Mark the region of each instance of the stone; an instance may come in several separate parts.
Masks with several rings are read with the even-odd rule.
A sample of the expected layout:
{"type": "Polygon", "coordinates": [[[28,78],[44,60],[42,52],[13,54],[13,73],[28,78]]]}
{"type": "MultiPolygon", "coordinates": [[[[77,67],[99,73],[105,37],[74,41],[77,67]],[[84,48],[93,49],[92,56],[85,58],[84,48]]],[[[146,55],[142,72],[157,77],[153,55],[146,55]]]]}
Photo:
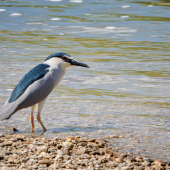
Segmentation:
{"type": "Polygon", "coordinates": [[[151,162],[145,160],[143,163],[144,166],[151,166],[151,162]]]}
{"type": "Polygon", "coordinates": [[[92,154],[95,155],[99,155],[101,154],[97,151],[93,151],[92,154]]]}
{"type": "Polygon", "coordinates": [[[61,158],[62,160],[63,156],[63,151],[59,150],[57,151],[57,155],[55,159],[56,160],[57,160],[61,158]]]}
{"type": "Polygon", "coordinates": [[[13,158],[9,158],[8,161],[9,162],[7,163],[14,164],[14,159],[13,158]]]}
{"type": "Polygon", "coordinates": [[[162,166],[166,166],[167,163],[165,162],[161,162],[157,160],[155,160],[154,163],[156,165],[162,166]]]}
{"type": "Polygon", "coordinates": [[[47,152],[48,151],[48,147],[46,146],[42,146],[37,149],[42,152],[47,152]]]}
{"type": "Polygon", "coordinates": [[[118,163],[112,162],[111,161],[105,164],[107,165],[105,166],[110,167],[117,167],[118,165],[118,163]]]}
{"type": "Polygon", "coordinates": [[[58,150],[55,148],[49,148],[48,151],[49,153],[56,152],[58,150]]]}
{"type": "Polygon", "coordinates": [[[83,154],[79,157],[82,159],[89,159],[91,157],[87,154],[83,154]]]}
{"type": "Polygon", "coordinates": [[[103,143],[98,143],[97,147],[98,146],[100,148],[104,148],[105,144],[103,143]]]}
{"type": "Polygon", "coordinates": [[[63,146],[65,147],[69,147],[71,150],[74,146],[75,145],[71,142],[65,141],[67,142],[63,142],[63,146]]]}
{"type": "Polygon", "coordinates": [[[62,145],[57,145],[57,149],[61,149],[62,147],[62,145]]]}
{"type": "Polygon", "coordinates": [[[167,169],[163,166],[154,165],[151,167],[155,170],[165,170],[167,169]]]}
{"type": "Polygon", "coordinates": [[[85,166],[85,164],[82,160],[78,160],[77,165],[80,165],[85,166]]]}
{"type": "Polygon", "coordinates": [[[52,162],[51,161],[47,159],[42,159],[44,160],[40,160],[39,159],[38,164],[46,164],[48,166],[52,164],[52,162]]]}
{"type": "Polygon", "coordinates": [[[148,158],[144,158],[143,160],[148,162],[152,162],[150,163],[154,162],[152,159],[148,158]]]}
{"type": "Polygon", "coordinates": [[[142,162],[143,160],[141,156],[138,156],[134,159],[138,162],[142,162]]]}
{"type": "Polygon", "coordinates": [[[134,170],[142,170],[145,169],[141,166],[134,166],[134,170]]]}
{"type": "Polygon", "coordinates": [[[106,142],[106,140],[104,139],[96,139],[96,143],[100,144],[99,143],[105,144],[106,142]]]}
{"type": "Polygon", "coordinates": [[[87,140],[85,139],[79,138],[78,141],[81,142],[87,142],[87,140]]]}
{"type": "Polygon", "coordinates": [[[4,159],[4,157],[1,153],[0,156],[0,160],[4,159]]]}
{"type": "Polygon", "coordinates": [[[85,154],[87,149],[84,147],[81,148],[76,151],[76,154],[80,155],[85,154]]]}
{"type": "Polygon", "coordinates": [[[68,164],[69,168],[73,169],[77,169],[77,165],[70,165],[72,164],[69,165],[68,164]]]}
{"type": "Polygon", "coordinates": [[[123,163],[123,159],[121,158],[116,158],[115,161],[117,163],[123,163]]]}
{"type": "Polygon", "coordinates": [[[28,161],[29,160],[28,156],[27,158],[23,158],[22,157],[21,162],[25,162],[24,163],[28,161]]]}
{"type": "Polygon", "coordinates": [[[87,140],[87,142],[96,142],[96,139],[94,138],[87,140]]]}
{"type": "Polygon", "coordinates": [[[2,144],[5,146],[11,146],[13,142],[11,141],[6,141],[2,144]]]}
{"type": "Polygon", "coordinates": [[[71,160],[67,160],[69,161],[65,162],[65,165],[70,164],[72,164],[72,161],[71,160]]]}
{"type": "Polygon", "coordinates": [[[70,141],[75,140],[75,137],[70,136],[70,137],[65,138],[65,141],[72,142],[70,141]]]}
{"type": "Polygon", "coordinates": [[[24,138],[22,137],[17,137],[16,139],[19,141],[24,141],[24,138]]]}
{"type": "Polygon", "coordinates": [[[95,170],[95,168],[91,166],[89,166],[88,165],[87,170],[95,170]]]}
{"type": "Polygon", "coordinates": [[[93,161],[94,166],[98,164],[98,165],[102,163],[100,162],[102,161],[97,160],[93,161]]]}
{"type": "Polygon", "coordinates": [[[0,134],[0,138],[4,137],[4,134],[0,134]]]}
{"type": "Polygon", "coordinates": [[[64,155],[63,159],[65,160],[69,160],[70,158],[70,156],[68,155],[64,155]]]}
{"type": "Polygon", "coordinates": [[[121,170],[129,170],[134,169],[128,166],[123,166],[125,167],[121,167],[121,170]]]}

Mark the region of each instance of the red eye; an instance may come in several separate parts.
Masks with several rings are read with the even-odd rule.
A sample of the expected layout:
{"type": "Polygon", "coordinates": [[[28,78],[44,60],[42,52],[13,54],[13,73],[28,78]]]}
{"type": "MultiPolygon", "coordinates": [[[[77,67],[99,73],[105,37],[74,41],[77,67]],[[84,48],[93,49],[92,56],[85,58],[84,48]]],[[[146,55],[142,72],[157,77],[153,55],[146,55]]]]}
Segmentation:
{"type": "Polygon", "coordinates": [[[64,56],[61,58],[64,60],[68,59],[64,56]]]}

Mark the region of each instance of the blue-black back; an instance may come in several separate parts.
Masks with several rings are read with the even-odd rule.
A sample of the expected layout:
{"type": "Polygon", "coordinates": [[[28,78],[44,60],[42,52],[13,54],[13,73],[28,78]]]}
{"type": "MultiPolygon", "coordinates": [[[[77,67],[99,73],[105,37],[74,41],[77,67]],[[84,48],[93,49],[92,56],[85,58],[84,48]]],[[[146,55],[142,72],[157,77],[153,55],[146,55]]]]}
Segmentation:
{"type": "Polygon", "coordinates": [[[46,75],[49,70],[47,68],[51,67],[50,66],[46,64],[40,64],[38,65],[28,72],[20,81],[13,91],[10,97],[9,102],[10,103],[11,103],[17,100],[25,91],[28,87],[30,85],[36,81],[40,79],[46,75]]]}
{"type": "Polygon", "coordinates": [[[62,58],[64,55],[68,56],[72,57],[71,56],[64,52],[56,52],[58,53],[54,53],[47,57],[44,61],[46,61],[54,57],[62,58]]]}

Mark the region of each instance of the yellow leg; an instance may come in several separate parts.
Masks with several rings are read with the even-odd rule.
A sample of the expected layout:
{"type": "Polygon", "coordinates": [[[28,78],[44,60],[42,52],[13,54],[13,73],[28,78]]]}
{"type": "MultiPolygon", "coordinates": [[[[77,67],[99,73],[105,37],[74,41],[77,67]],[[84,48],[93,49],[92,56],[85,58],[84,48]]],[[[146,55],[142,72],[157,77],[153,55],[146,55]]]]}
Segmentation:
{"type": "Polygon", "coordinates": [[[39,103],[38,104],[38,110],[37,119],[40,124],[42,127],[45,133],[46,130],[47,132],[47,130],[43,124],[41,120],[41,114],[40,116],[41,112],[41,111],[46,100],[45,98],[44,100],[39,103]]]}
{"type": "Polygon", "coordinates": [[[33,114],[35,107],[35,105],[31,107],[31,114],[30,118],[31,124],[32,132],[34,132],[34,118],[33,114]]]}
{"type": "Polygon", "coordinates": [[[40,114],[42,113],[38,112],[37,117],[38,122],[39,122],[42,127],[45,133],[46,130],[47,132],[47,130],[43,124],[41,120],[41,115],[40,114]]]}

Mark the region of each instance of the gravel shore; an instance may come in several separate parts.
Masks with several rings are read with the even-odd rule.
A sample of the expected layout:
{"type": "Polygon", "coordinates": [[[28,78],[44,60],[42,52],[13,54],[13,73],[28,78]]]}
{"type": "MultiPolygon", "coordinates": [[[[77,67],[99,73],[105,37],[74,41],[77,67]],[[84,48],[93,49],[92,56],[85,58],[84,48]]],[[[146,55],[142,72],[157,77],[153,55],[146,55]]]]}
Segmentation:
{"type": "Polygon", "coordinates": [[[84,139],[78,136],[76,137],[68,137],[64,140],[60,139],[57,137],[53,139],[47,139],[43,137],[27,137],[23,135],[6,135],[0,134],[0,170],[32,170],[36,169],[41,170],[67,169],[82,170],[113,170],[111,169],[120,170],[132,170],[130,169],[139,170],[151,170],[149,169],[161,170],[170,169],[170,163],[151,159],[147,157],[137,156],[125,153],[117,153],[114,148],[108,147],[108,141],[105,139],[84,139]]]}

